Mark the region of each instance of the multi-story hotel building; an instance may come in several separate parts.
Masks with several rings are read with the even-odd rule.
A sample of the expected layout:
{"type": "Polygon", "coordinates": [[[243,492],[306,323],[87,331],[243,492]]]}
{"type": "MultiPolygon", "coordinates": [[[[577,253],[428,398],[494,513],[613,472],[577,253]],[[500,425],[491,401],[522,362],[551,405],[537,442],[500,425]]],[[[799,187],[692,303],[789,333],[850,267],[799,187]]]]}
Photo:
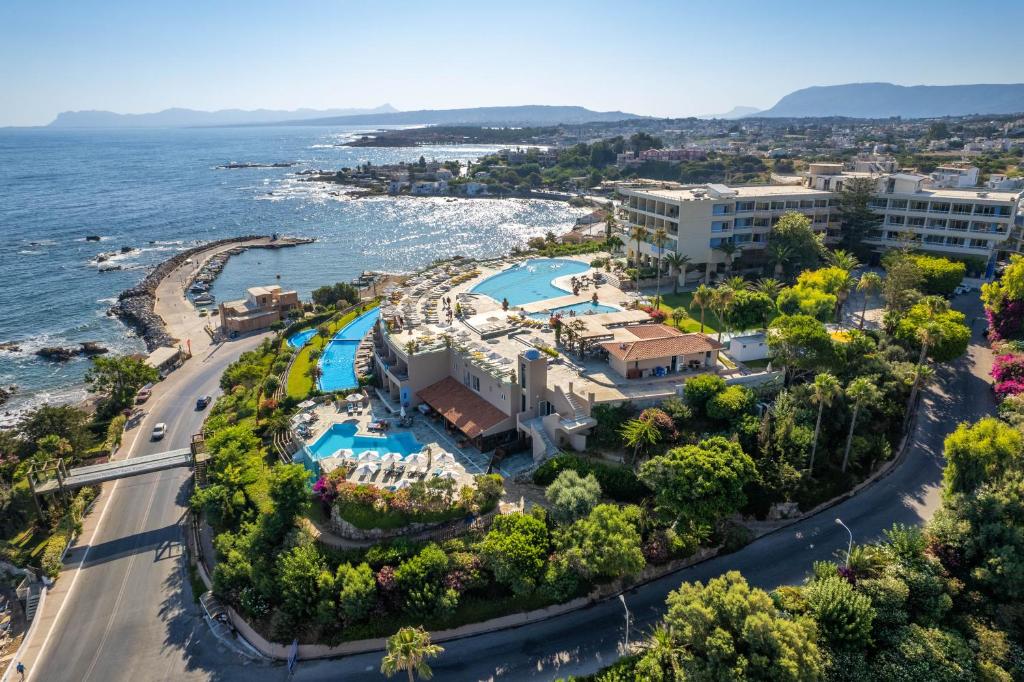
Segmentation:
{"type": "Polygon", "coordinates": [[[724,269],[731,256],[720,249],[727,243],[733,244],[738,251],[762,250],[766,247],[770,230],[785,213],[794,211],[806,215],[811,221],[814,230],[824,236],[826,243],[834,243],[839,237],[839,225],[835,210],[836,201],[834,192],[795,185],[726,186],[721,183],[665,189],[653,189],[645,187],[619,187],[626,215],[624,241],[631,259],[635,257],[637,243],[628,237],[634,227],[641,226],[649,232],[648,241],[639,244],[643,262],[652,263],[658,259],[659,247],[651,241],[658,229],[665,229],[667,239],[663,253],[672,251],[689,256],[691,274],[697,277],[709,276],[724,269]]]}
{"type": "Polygon", "coordinates": [[[662,253],[675,252],[691,257],[690,273],[692,279],[708,277],[725,269],[725,264],[749,250],[764,250],[771,229],[785,213],[793,211],[807,215],[815,231],[824,235],[826,245],[839,241],[838,193],[851,178],[872,178],[877,184],[872,206],[880,215],[880,225],[865,241],[880,251],[914,241],[917,248],[957,257],[978,257],[992,263],[1012,252],[1024,253],[1024,227],[1014,224],[1021,205],[1022,191],[964,186],[977,181],[976,170],[942,166],[932,175],[892,172],[849,172],[839,163],[812,163],[801,185],[728,186],[720,184],[655,188],[645,185],[619,187],[626,216],[622,235],[630,259],[635,258],[637,243],[629,237],[635,226],[647,228],[648,240],[639,244],[642,262],[655,263],[660,248],[652,242],[655,231],[663,228],[668,236],[662,253]],[[725,242],[735,245],[736,253],[731,255],[721,250],[725,242]]]}

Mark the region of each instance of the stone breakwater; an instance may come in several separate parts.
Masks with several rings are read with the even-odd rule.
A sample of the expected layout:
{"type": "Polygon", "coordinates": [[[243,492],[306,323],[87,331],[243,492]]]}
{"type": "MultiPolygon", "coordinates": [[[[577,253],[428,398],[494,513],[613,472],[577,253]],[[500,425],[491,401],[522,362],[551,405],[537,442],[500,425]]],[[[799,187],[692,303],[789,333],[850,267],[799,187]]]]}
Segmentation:
{"type": "Polygon", "coordinates": [[[146,344],[147,350],[151,352],[160,346],[174,346],[176,341],[168,332],[162,318],[154,312],[156,290],[163,279],[189,259],[221,246],[237,243],[240,249],[259,248],[284,248],[312,242],[312,239],[283,237],[265,243],[245,244],[251,241],[270,238],[263,235],[250,235],[222,239],[202,244],[176,254],[158,265],[138,284],[124,291],[119,295],[116,303],[109,309],[108,314],[115,316],[137,332],[146,344]]]}

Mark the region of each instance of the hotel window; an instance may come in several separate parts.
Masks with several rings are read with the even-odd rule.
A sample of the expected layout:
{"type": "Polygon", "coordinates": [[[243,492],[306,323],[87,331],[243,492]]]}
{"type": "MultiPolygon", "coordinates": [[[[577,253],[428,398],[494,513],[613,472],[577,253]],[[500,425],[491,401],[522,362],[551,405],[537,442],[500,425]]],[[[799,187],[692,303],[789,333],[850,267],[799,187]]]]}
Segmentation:
{"type": "Polygon", "coordinates": [[[755,210],[755,202],[751,201],[745,201],[741,202],[737,202],[736,207],[736,212],[747,212],[755,210]]]}
{"type": "Polygon", "coordinates": [[[731,213],[731,209],[730,205],[726,204],[714,204],[712,210],[712,214],[717,216],[722,215],[727,215],[731,213]]]}
{"type": "Polygon", "coordinates": [[[730,221],[713,221],[711,225],[711,232],[722,232],[730,230],[730,221]]]}
{"type": "Polygon", "coordinates": [[[522,363],[520,373],[520,385],[523,389],[526,387],[526,367],[525,363],[522,363]]]}
{"type": "Polygon", "coordinates": [[[470,379],[471,375],[467,369],[464,374],[464,380],[463,382],[466,387],[470,386],[470,379]]]}
{"type": "Polygon", "coordinates": [[[757,202],[756,206],[756,210],[760,211],[769,210],[771,205],[767,202],[757,202]]]}
{"type": "Polygon", "coordinates": [[[928,202],[916,201],[911,201],[910,204],[910,210],[915,211],[928,211],[928,202]]]}
{"type": "Polygon", "coordinates": [[[480,382],[479,377],[473,376],[472,379],[472,389],[478,392],[480,391],[480,382]]]}
{"type": "Polygon", "coordinates": [[[797,200],[787,200],[785,203],[785,209],[795,209],[800,207],[800,202],[797,200]]]}
{"type": "Polygon", "coordinates": [[[814,206],[817,208],[823,208],[828,206],[828,201],[825,199],[818,199],[814,201],[814,206]]]}
{"type": "Polygon", "coordinates": [[[802,208],[813,208],[814,206],[814,202],[810,200],[800,200],[799,204],[801,209],[802,208]]]}
{"type": "Polygon", "coordinates": [[[897,209],[901,210],[906,209],[908,204],[907,200],[901,199],[892,199],[889,203],[889,209],[897,209]]]}
{"type": "Polygon", "coordinates": [[[785,201],[772,201],[770,205],[771,210],[784,210],[786,206],[785,201]]]}

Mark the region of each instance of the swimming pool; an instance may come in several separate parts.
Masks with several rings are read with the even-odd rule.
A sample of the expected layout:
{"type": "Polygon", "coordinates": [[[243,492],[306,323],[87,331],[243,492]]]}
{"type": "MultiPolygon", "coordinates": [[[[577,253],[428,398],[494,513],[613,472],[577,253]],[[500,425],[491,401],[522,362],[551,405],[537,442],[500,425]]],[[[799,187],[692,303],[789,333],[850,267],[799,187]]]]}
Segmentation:
{"type": "Polygon", "coordinates": [[[313,443],[308,445],[307,449],[312,461],[309,464],[331,456],[340,449],[347,448],[352,450],[355,455],[368,450],[376,450],[382,455],[391,452],[398,452],[404,457],[422,450],[423,446],[417,441],[411,432],[403,431],[380,436],[356,435],[357,426],[352,423],[342,423],[333,425],[313,443]]]}
{"type": "Polygon", "coordinates": [[[575,312],[575,315],[580,316],[590,314],[614,312],[621,311],[617,307],[585,301],[579,303],[553,308],[548,311],[541,312],[529,313],[528,316],[535,319],[542,319],[546,320],[556,314],[560,314],[564,317],[569,316],[570,312],[575,312]]]}
{"type": "Polygon", "coordinates": [[[303,330],[294,334],[287,339],[287,342],[290,347],[298,349],[304,346],[312,337],[316,335],[316,329],[309,329],[303,330]]]}
{"type": "Polygon", "coordinates": [[[355,356],[360,342],[376,321],[379,315],[379,309],[375,308],[352,321],[336,334],[323,350],[319,363],[322,373],[319,382],[320,390],[327,392],[351,389],[358,387],[358,380],[355,374],[355,356]]]}
{"type": "Polygon", "coordinates": [[[587,263],[575,260],[542,258],[528,260],[494,275],[477,284],[471,291],[489,296],[499,302],[504,298],[508,299],[510,305],[517,306],[570,294],[571,292],[554,286],[551,281],[558,277],[581,274],[591,269],[587,263]]]}

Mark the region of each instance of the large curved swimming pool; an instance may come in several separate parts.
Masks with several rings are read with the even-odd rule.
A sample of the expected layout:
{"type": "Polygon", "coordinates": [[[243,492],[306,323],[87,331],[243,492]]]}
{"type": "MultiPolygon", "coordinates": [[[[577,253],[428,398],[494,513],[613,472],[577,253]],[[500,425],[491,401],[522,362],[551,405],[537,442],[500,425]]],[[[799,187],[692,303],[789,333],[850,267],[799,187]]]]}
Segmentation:
{"type": "Polygon", "coordinates": [[[558,277],[582,274],[590,269],[589,264],[581,261],[566,259],[541,258],[528,260],[509,268],[482,281],[470,290],[474,293],[487,295],[499,302],[506,297],[512,307],[567,295],[573,293],[555,286],[551,282],[558,277]]]}
{"type": "Polygon", "coordinates": [[[313,462],[331,456],[340,449],[351,449],[355,455],[368,450],[376,450],[382,455],[391,452],[397,452],[404,457],[422,450],[423,446],[417,441],[411,432],[401,431],[380,436],[356,435],[357,428],[354,423],[335,423],[315,441],[306,447],[313,462]]]}
{"type": "Polygon", "coordinates": [[[293,348],[298,349],[304,346],[312,337],[316,335],[316,329],[310,328],[296,333],[289,337],[287,340],[288,345],[293,348]]]}
{"type": "Polygon", "coordinates": [[[358,387],[358,380],[355,373],[355,355],[361,340],[372,327],[379,316],[379,309],[375,308],[355,319],[339,331],[325,347],[319,361],[322,372],[319,382],[320,391],[330,392],[350,389],[358,387]]]}

